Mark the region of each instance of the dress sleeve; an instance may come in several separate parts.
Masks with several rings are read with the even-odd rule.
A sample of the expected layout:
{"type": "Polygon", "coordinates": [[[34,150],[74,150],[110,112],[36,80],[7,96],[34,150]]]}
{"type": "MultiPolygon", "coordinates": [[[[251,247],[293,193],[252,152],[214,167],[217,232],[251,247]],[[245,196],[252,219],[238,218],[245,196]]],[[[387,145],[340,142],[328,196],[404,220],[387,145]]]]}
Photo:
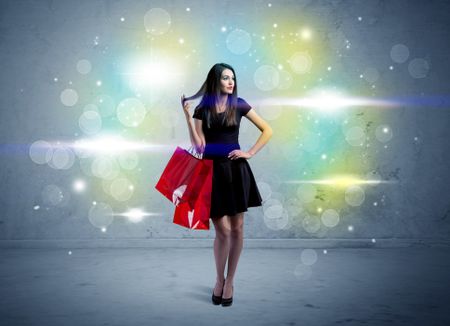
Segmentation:
{"type": "Polygon", "coordinates": [[[197,106],[194,111],[193,118],[197,119],[202,120],[203,116],[203,109],[199,106],[197,106]]]}
{"type": "Polygon", "coordinates": [[[241,116],[245,116],[252,108],[244,99],[240,98],[238,98],[238,106],[240,113],[241,111],[241,116]]]}

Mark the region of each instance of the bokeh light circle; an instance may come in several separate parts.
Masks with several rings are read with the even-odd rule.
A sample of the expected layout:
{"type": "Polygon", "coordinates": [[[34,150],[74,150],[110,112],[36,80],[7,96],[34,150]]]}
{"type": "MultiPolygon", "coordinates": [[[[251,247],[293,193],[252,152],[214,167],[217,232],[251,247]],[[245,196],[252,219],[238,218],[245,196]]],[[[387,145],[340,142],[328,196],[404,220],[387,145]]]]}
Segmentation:
{"type": "Polygon", "coordinates": [[[146,31],[154,35],[161,35],[166,33],[170,29],[171,25],[171,17],[169,13],[165,10],[161,8],[153,8],[146,12],[144,19],[144,24],[146,31]]]}
{"type": "Polygon", "coordinates": [[[391,130],[390,126],[383,124],[385,125],[380,125],[376,128],[375,133],[376,138],[381,142],[387,142],[392,139],[393,135],[392,128],[391,130]]]}
{"type": "Polygon", "coordinates": [[[352,116],[345,118],[341,125],[344,135],[345,135],[347,131],[354,127],[359,127],[362,129],[364,129],[366,124],[364,120],[358,117],[351,117],[352,116]]]}
{"type": "Polygon", "coordinates": [[[139,99],[135,98],[126,98],[120,102],[117,108],[117,115],[118,119],[124,126],[131,127],[136,127],[141,124],[144,119],[146,115],[146,110],[144,105],[139,99]]]}
{"type": "Polygon", "coordinates": [[[138,165],[139,159],[137,154],[133,152],[126,152],[120,154],[118,160],[121,167],[127,170],[133,170],[138,165]]]}
{"type": "Polygon", "coordinates": [[[112,223],[113,219],[113,210],[108,204],[100,202],[94,205],[89,209],[88,216],[90,223],[94,226],[98,228],[103,228],[108,226],[112,223]]]}
{"type": "Polygon", "coordinates": [[[31,160],[35,163],[40,164],[46,164],[50,161],[52,157],[53,149],[51,144],[47,142],[42,140],[39,140],[32,143],[29,149],[29,156],[31,160]]]}
{"type": "Polygon", "coordinates": [[[369,67],[364,70],[363,75],[365,80],[370,83],[373,83],[377,81],[379,77],[380,76],[378,70],[375,68],[369,67]]]}
{"type": "Polygon", "coordinates": [[[131,181],[124,177],[120,177],[112,181],[111,185],[110,186],[110,193],[116,200],[121,201],[125,201],[129,199],[130,199],[134,192],[134,188],[131,182],[131,181]]]}
{"type": "Polygon", "coordinates": [[[311,266],[312,265],[317,262],[317,254],[315,250],[307,248],[308,249],[303,249],[300,256],[301,262],[305,265],[311,266]]]}
{"type": "Polygon", "coordinates": [[[288,61],[293,71],[298,74],[303,74],[307,73],[311,70],[312,64],[312,59],[308,52],[304,51],[300,51],[293,54],[288,61]]]}
{"type": "Polygon", "coordinates": [[[345,139],[350,145],[355,146],[360,146],[364,145],[366,136],[364,130],[360,127],[356,126],[351,128],[345,133],[345,139]]]}
{"type": "Polygon", "coordinates": [[[53,184],[52,184],[45,186],[41,193],[42,198],[44,203],[47,204],[54,206],[65,206],[69,201],[70,197],[69,193],[65,191],[61,188],[53,184]]]}
{"type": "Polygon", "coordinates": [[[229,51],[233,53],[238,55],[246,53],[251,47],[252,43],[251,35],[247,32],[244,30],[240,29],[236,29],[229,33],[226,39],[226,45],[229,51]]]}
{"type": "Polygon", "coordinates": [[[281,213],[279,217],[275,217],[264,214],[264,222],[267,227],[273,230],[277,230],[286,229],[290,226],[289,223],[289,218],[288,214],[286,210],[282,209],[281,213]]]}
{"type": "Polygon", "coordinates": [[[403,63],[408,59],[409,55],[409,51],[408,47],[403,44],[396,44],[391,48],[390,55],[392,60],[397,63],[403,63]]]}
{"type": "Polygon", "coordinates": [[[353,207],[360,206],[364,201],[365,197],[365,193],[363,189],[360,186],[356,185],[352,185],[347,188],[345,192],[345,201],[351,206],[355,206],[353,207]]]}
{"type": "Polygon", "coordinates": [[[271,198],[264,202],[263,206],[264,216],[270,219],[274,219],[281,218],[281,217],[283,213],[283,206],[280,200],[271,198]]]}
{"type": "Polygon", "coordinates": [[[75,154],[70,147],[69,147],[62,145],[53,145],[52,157],[50,161],[48,162],[49,166],[55,169],[66,170],[72,167],[75,161],[75,154]]]}
{"type": "Polygon", "coordinates": [[[321,216],[322,223],[326,226],[331,228],[337,225],[340,219],[339,214],[336,210],[332,209],[328,209],[324,211],[321,216]]]}
{"type": "Polygon", "coordinates": [[[110,180],[116,178],[119,174],[119,167],[117,163],[113,157],[108,156],[104,155],[106,156],[101,156],[97,157],[92,161],[91,168],[92,174],[100,178],[110,180]]]}
{"type": "Polygon", "coordinates": [[[408,70],[410,74],[413,78],[422,78],[426,77],[430,68],[429,62],[424,59],[420,58],[414,58],[409,62],[408,66],[408,70]]]}
{"type": "Polygon", "coordinates": [[[75,105],[78,101],[78,93],[73,89],[67,88],[62,91],[60,95],[60,99],[63,104],[64,105],[70,107],[75,105]]]}
{"type": "Polygon", "coordinates": [[[81,115],[78,122],[80,128],[82,132],[88,135],[92,135],[97,133],[101,130],[102,124],[102,120],[100,114],[96,111],[86,111],[81,114],[81,115]]]}
{"type": "Polygon", "coordinates": [[[279,82],[279,75],[278,71],[275,67],[268,65],[262,65],[255,70],[254,77],[254,81],[257,88],[263,91],[268,91],[272,90],[278,86],[279,82]]]}
{"type": "Polygon", "coordinates": [[[81,74],[88,74],[91,70],[92,67],[90,61],[85,59],[81,59],[83,60],[79,60],[77,64],[77,71],[81,74]]]}
{"type": "Polygon", "coordinates": [[[273,191],[271,195],[271,199],[275,199],[281,202],[282,205],[284,205],[285,197],[285,193],[283,192],[273,191]]]}
{"type": "Polygon", "coordinates": [[[302,221],[302,227],[309,233],[315,233],[318,231],[319,231],[321,225],[320,220],[320,219],[305,213],[303,213],[304,217],[302,221]]]}

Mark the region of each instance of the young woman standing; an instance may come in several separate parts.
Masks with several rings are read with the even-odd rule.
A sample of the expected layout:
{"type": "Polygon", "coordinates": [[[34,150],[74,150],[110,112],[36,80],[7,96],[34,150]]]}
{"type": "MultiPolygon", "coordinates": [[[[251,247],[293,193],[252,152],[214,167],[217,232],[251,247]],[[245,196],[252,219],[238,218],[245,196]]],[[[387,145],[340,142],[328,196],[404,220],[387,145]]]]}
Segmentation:
{"type": "Polygon", "coordinates": [[[233,282],[239,258],[243,245],[243,217],[248,207],[262,206],[262,200],[253,173],[247,160],[254,156],[268,141],[272,135],[272,128],[251,107],[245,100],[237,96],[237,83],[234,70],[230,65],[223,63],[217,63],[210,70],[205,81],[199,91],[191,97],[182,96],[181,101],[188,125],[191,142],[198,152],[203,152],[203,159],[213,160],[213,170],[210,217],[214,224],[216,235],[214,242],[214,252],[217,274],[216,283],[212,296],[213,303],[228,306],[232,305],[233,289],[233,282]],[[240,121],[245,115],[262,133],[255,144],[247,151],[241,150],[238,141],[240,121]],[[192,118],[189,112],[190,104],[186,101],[194,99],[202,95],[200,103],[195,109],[192,118]],[[228,264],[227,277],[223,276],[228,257],[228,264]]]}

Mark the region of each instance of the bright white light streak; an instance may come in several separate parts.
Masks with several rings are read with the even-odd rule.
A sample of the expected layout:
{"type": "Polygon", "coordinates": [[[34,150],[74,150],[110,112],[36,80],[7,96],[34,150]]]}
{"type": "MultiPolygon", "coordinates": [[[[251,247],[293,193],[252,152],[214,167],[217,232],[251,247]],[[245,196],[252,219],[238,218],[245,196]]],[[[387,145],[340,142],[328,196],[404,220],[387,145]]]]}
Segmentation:
{"type": "Polygon", "coordinates": [[[401,103],[393,101],[375,99],[359,97],[342,97],[338,95],[324,95],[320,96],[297,98],[266,98],[257,103],[262,106],[276,106],[280,105],[287,106],[293,106],[308,107],[327,110],[333,110],[348,107],[368,106],[385,107],[395,107],[400,105],[401,103]]]}
{"type": "Polygon", "coordinates": [[[46,141],[52,146],[63,146],[71,148],[76,151],[87,152],[94,155],[97,154],[120,154],[128,151],[139,152],[173,152],[177,146],[187,149],[190,146],[186,144],[167,144],[163,145],[159,144],[148,143],[141,141],[127,141],[114,136],[106,136],[102,138],[92,139],[80,139],[73,142],[53,141],[46,141]]]}
{"type": "Polygon", "coordinates": [[[130,221],[134,223],[136,223],[141,222],[144,218],[146,216],[159,216],[162,214],[156,213],[151,213],[145,212],[138,208],[133,208],[135,209],[131,209],[127,212],[122,214],[113,214],[116,216],[121,216],[125,217],[130,221]]]}
{"type": "Polygon", "coordinates": [[[78,140],[68,146],[72,146],[71,147],[92,152],[96,153],[100,152],[105,153],[114,153],[130,151],[157,151],[161,149],[168,148],[166,149],[172,148],[173,150],[173,145],[162,145],[139,142],[127,141],[119,138],[111,137],[104,137],[106,138],[92,139],[94,140],[86,139],[78,140]]]}

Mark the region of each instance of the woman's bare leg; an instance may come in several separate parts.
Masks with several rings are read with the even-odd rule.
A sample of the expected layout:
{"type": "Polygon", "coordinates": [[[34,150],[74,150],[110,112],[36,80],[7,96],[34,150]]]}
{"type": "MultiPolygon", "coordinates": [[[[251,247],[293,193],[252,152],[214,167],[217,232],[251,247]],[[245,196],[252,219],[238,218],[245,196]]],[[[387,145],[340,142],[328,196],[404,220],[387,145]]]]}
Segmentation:
{"type": "Polygon", "coordinates": [[[216,236],[214,242],[214,252],[216,267],[217,275],[216,280],[216,284],[214,290],[214,295],[220,296],[222,291],[224,279],[224,274],[226,262],[228,257],[229,249],[230,227],[228,219],[228,216],[225,216],[217,218],[211,218],[214,224],[216,236]]]}
{"type": "Polygon", "coordinates": [[[243,225],[244,211],[233,216],[229,216],[230,224],[230,247],[228,259],[228,266],[227,275],[223,291],[223,298],[230,298],[233,292],[232,289],[235,274],[241,251],[243,247],[243,225]]]}

